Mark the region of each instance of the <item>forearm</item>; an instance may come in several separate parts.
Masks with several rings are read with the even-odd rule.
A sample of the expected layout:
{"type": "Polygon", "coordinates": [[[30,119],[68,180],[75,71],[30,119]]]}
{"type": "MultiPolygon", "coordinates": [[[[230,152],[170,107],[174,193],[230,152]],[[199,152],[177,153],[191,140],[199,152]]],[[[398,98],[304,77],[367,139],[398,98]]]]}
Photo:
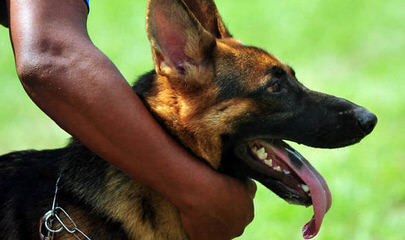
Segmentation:
{"type": "Polygon", "coordinates": [[[88,40],[85,24],[87,10],[80,0],[64,1],[31,1],[28,5],[26,1],[15,0],[10,3],[10,27],[18,71],[25,89],[35,103],[64,129],[99,155],[122,169],[131,176],[162,193],[177,205],[181,204],[192,195],[199,195],[195,186],[207,184],[215,177],[211,170],[192,158],[167,135],[154,120],[114,65],[88,40]]]}

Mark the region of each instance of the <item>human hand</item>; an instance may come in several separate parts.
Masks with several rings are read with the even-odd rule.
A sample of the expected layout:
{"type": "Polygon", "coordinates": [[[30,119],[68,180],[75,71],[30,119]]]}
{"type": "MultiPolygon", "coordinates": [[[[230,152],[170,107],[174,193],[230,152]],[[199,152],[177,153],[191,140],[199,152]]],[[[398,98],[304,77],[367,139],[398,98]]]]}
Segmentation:
{"type": "Polygon", "coordinates": [[[184,228],[192,240],[228,240],[240,236],[243,232],[246,226],[253,220],[254,214],[253,200],[256,190],[256,185],[251,179],[244,183],[230,177],[217,174],[218,176],[213,184],[198,196],[196,196],[190,206],[183,208],[179,208],[184,228]]]}

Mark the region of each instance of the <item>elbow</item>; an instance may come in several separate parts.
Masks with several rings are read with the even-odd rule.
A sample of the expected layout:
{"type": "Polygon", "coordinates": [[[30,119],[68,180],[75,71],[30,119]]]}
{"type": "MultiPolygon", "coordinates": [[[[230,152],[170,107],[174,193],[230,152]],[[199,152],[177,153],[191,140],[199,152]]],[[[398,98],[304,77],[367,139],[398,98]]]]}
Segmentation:
{"type": "Polygon", "coordinates": [[[19,58],[16,62],[16,68],[18,76],[21,82],[25,88],[29,91],[33,91],[54,85],[52,83],[58,80],[63,72],[65,72],[68,67],[64,60],[63,56],[51,56],[46,53],[31,53],[19,58]]]}
{"type": "Polygon", "coordinates": [[[55,68],[56,66],[48,64],[38,61],[38,59],[22,59],[16,63],[17,74],[21,82],[26,88],[31,89],[44,84],[51,79],[50,75],[52,71],[51,69],[55,68]]]}
{"type": "Polygon", "coordinates": [[[81,51],[75,46],[70,43],[73,41],[64,41],[50,37],[40,37],[19,45],[19,47],[15,49],[16,68],[19,79],[27,90],[35,90],[47,88],[51,86],[55,86],[63,80],[65,75],[69,73],[69,69],[74,68],[81,57],[81,51]]]}

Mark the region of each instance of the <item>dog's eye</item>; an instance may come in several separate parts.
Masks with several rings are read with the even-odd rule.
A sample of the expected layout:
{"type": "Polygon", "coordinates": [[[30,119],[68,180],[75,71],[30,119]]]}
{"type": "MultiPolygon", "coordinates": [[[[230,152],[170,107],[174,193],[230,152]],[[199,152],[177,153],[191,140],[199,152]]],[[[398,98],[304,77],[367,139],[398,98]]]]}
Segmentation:
{"type": "Polygon", "coordinates": [[[274,82],[272,85],[267,88],[267,91],[273,93],[281,92],[280,91],[280,84],[278,82],[274,82]]]}

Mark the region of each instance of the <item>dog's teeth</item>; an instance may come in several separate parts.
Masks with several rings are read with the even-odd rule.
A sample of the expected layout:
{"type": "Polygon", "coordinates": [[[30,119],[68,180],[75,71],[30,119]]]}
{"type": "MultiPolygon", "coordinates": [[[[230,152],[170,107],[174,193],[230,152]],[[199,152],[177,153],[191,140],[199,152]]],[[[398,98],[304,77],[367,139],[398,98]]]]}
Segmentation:
{"type": "Polygon", "coordinates": [[[302,184],[301,187],[304,191],[308,193],[310,190],[308,186],[304,184],[302,184]]]}
{"type": "Polygon", "coordinates": [[[273,169],[280,172],[282,171],[280,166],[275,166],[273,169]]]}
{"type": "Polygon", "coordinates": [[[255,152],[260,153],[264,153],[265,152],[265,148],[263,147],[262,147],[255,152]]]}
{"type": "Polygon", "coordinates": [[[268,155],[264,148],[263,147],[259,149],[259,151],[258,149],[256,153],[259,158],[259,159],[264,160],[266,159],[268,155]]]}
{"type": "Polygon", "coordinates": [[[283,173],[287,175],[290,174],[290,171],[286,170],[283,170],[283,173]]]}
{"type": "Polygon", "coordinates": [[[258,148],[256,146],[252,146],[254,147],[251,147],[251,149],[253,152],[257,152],[258,148]]]}
{"type": "Polygon", "coordinates": [[[268,159],[264,160],[264,162],[267,166],[272,167],[273,165],[272,160],[271,159],[268,159]]]}

